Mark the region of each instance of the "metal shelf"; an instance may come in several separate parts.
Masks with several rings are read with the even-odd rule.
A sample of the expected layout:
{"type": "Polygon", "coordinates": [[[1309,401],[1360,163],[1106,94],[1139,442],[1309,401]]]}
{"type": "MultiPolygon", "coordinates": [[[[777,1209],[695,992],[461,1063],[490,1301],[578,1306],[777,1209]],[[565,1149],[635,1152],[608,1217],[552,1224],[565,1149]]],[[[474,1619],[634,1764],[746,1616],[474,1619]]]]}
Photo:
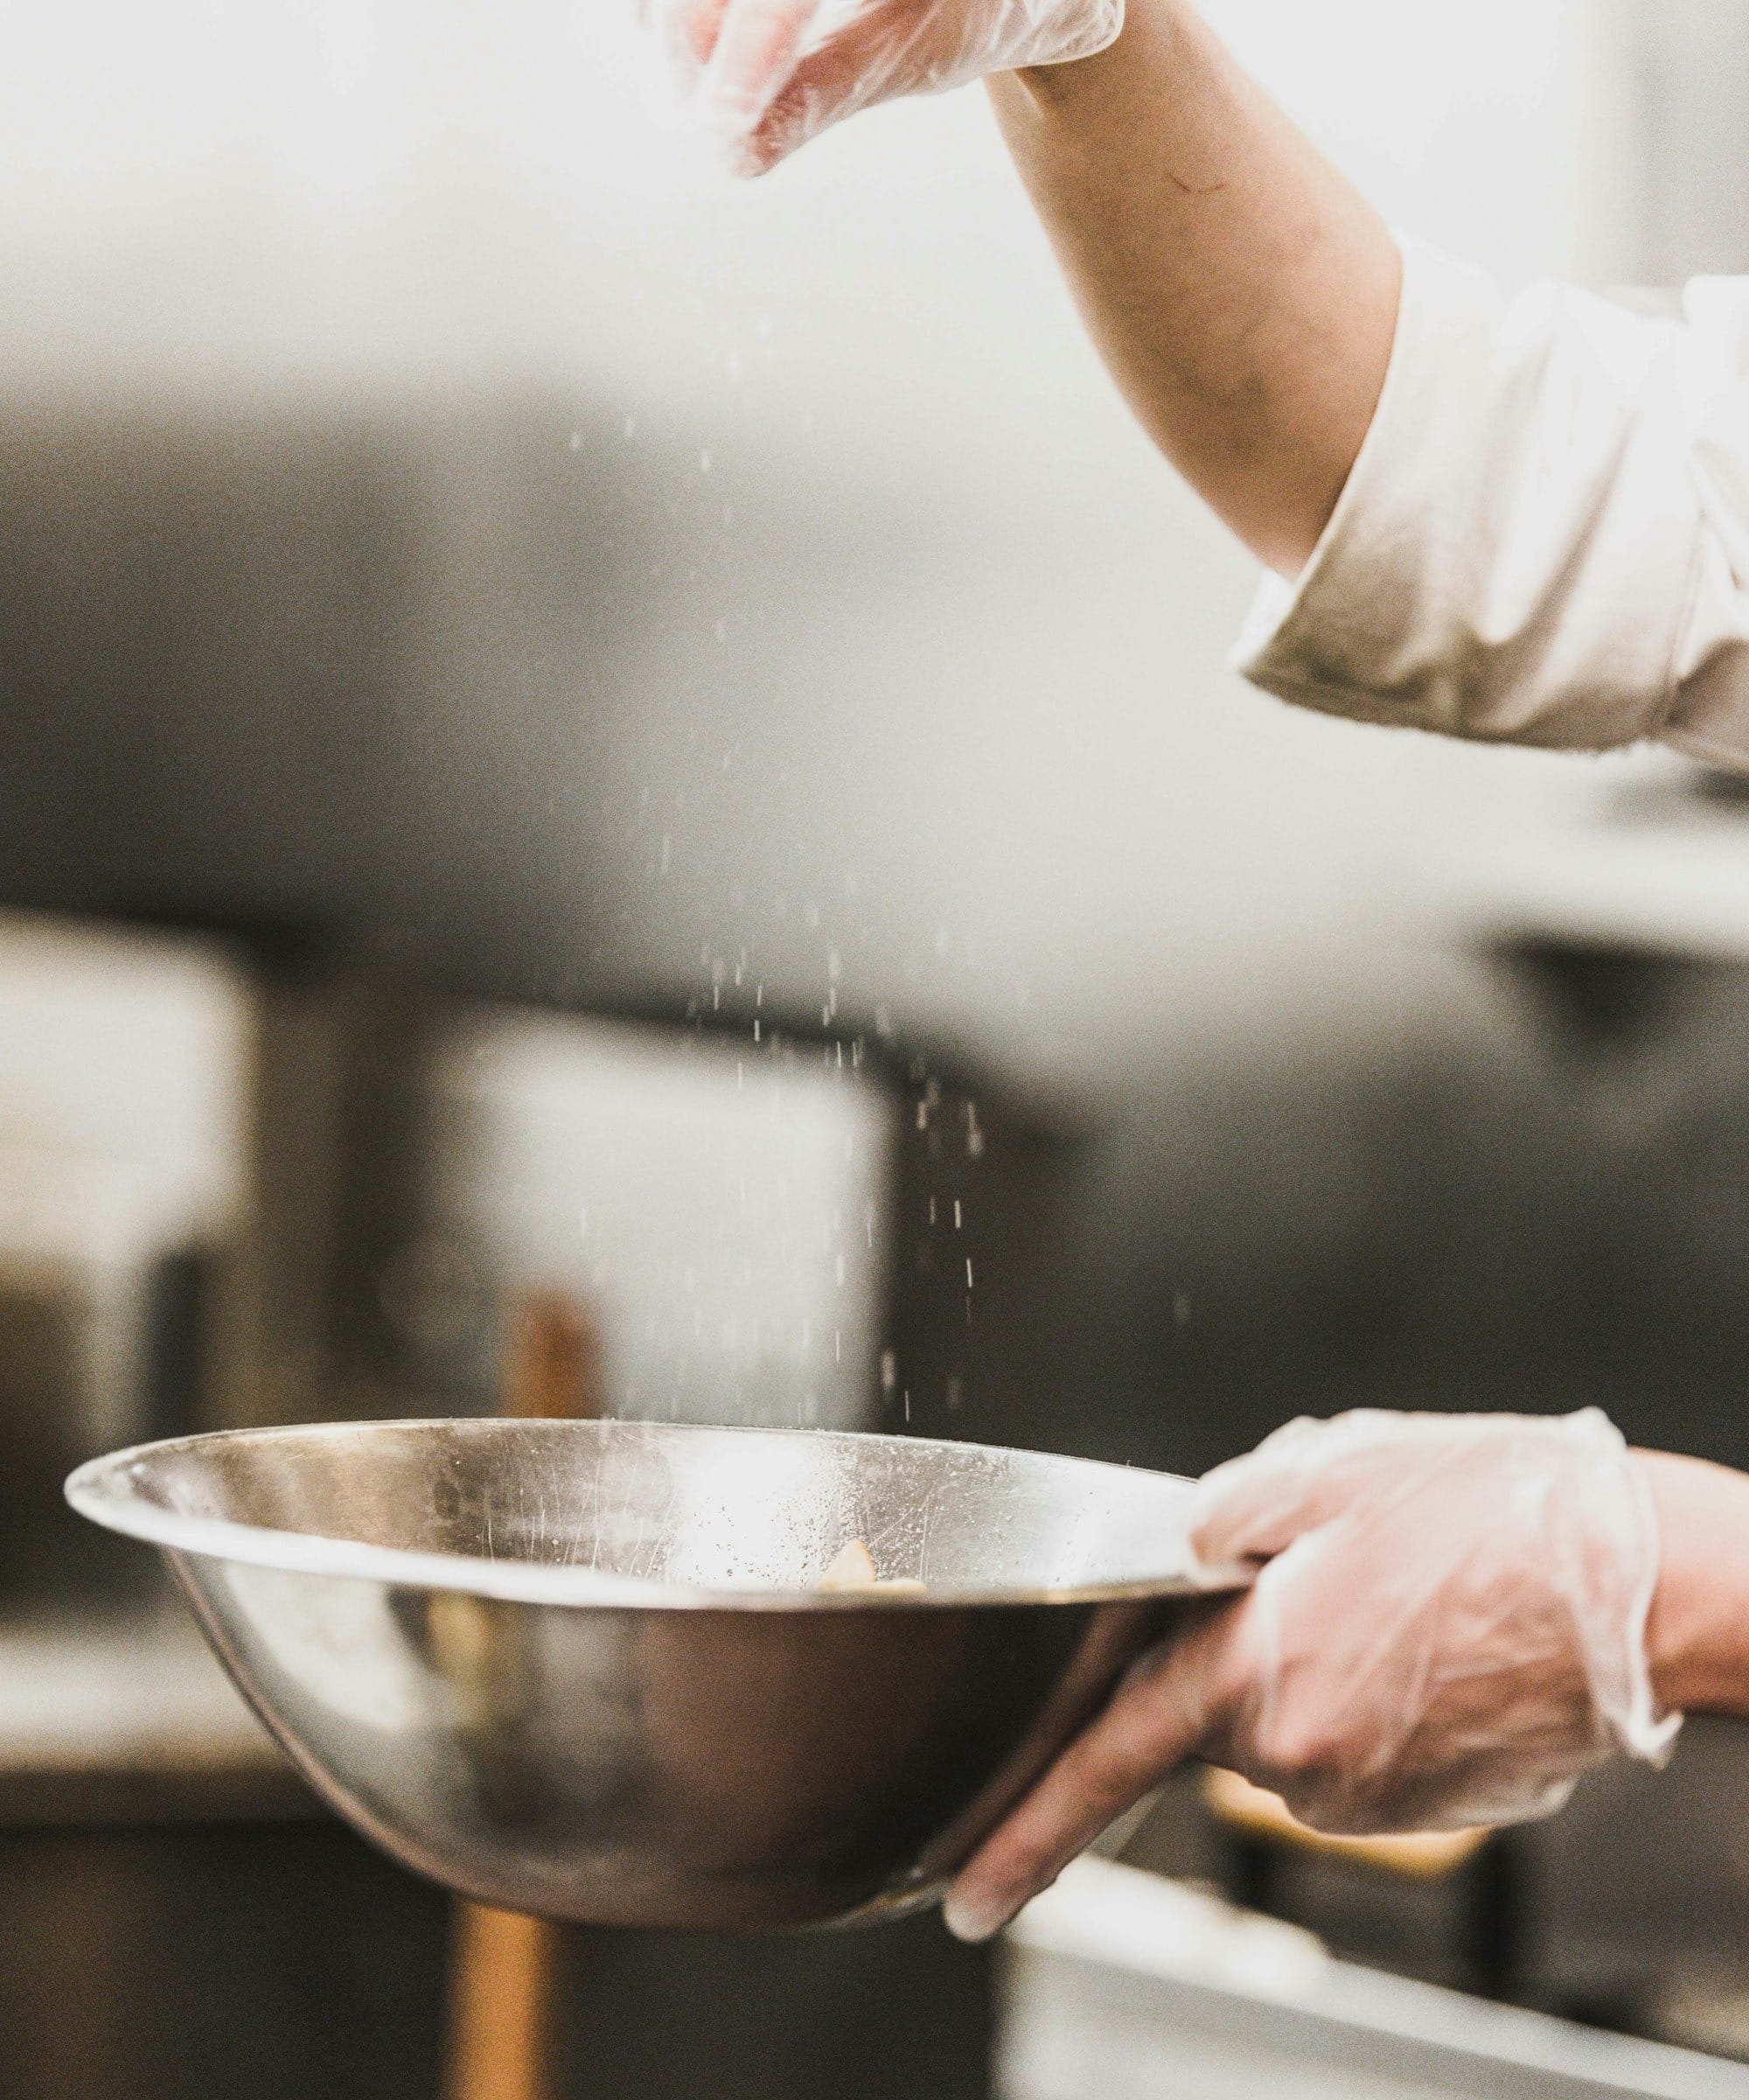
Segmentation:
{"type": "Polygon", "coordinates": [[[1136,1868],[1087,1859],[1025,1912],[1006,1941],[996,2088],[1000,2100],[1749,2100],[1749,2067],[1622,2037],[1367,1969],[1331,1957],[1313,1936],[1136,1868]]]}

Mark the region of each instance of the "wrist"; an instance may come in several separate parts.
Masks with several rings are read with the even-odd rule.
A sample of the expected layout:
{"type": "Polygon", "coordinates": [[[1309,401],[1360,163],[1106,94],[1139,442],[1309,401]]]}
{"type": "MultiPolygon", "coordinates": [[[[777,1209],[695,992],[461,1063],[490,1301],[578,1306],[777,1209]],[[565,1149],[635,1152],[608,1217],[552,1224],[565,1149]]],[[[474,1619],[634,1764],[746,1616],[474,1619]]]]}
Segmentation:
{"type": "Polygon", "coordinates": [[[1003,81],[1011,82],[1036,117],[1077,115],[1084,107],[1099,107],[1121,90],[1122,83],[1147,44],[1178,33],[1185,10],[1180,0],[1125,0],[1123,25],[1111,43],[1087,57],[1024,67],[993,79],[992,85],[1000,96],[1003,81]]]}
{"type": "Polygon", "coordinates": [[[1660,1573],[1646,1629],[1647,1655],[1655,1697],[1664,1712],[1707,1712],[1749,1717],[1749,1476],[1702,1462],[1662,1453],[1635,1452],[1633,1455],[1651,1493],[1660,1538],[1660,1573]]]}

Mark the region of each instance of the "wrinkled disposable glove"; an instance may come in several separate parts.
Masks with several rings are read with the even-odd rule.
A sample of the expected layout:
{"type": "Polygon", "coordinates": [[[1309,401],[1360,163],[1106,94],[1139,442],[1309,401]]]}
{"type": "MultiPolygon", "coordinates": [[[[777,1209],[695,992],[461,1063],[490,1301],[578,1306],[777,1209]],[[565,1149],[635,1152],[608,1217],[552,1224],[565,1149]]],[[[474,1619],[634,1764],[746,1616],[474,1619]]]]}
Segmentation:
{"type": "Polygon", "coordinates": [[[1114,41],[1123,24],[1125,0],[645,0],[645,5],[701,116],[736,172],[762,173],[831,124],[872,105],[907,94],[946,90],[993,73],[1089,57],[1114,41]]]}
{"type": "Polygon", "coordinates": [[[1663,1762],[1681,1718],[1657,1716],[1644,1643],[1661,1552],[1649,1485],[1608,1419],[1594,1408],[1562,1419],[1350,1413],[1328,1421],[1296,1420],[1200,1483],[1193,1508],[1193,1548],[1206,1571],[1239,1562],[1257,1570],[1248,1592],[1202,1607],[1204,1615],[1139,1668],[1114,1700],[966,1867],[948,1901],[949,1923],[967,1937],[992,1932],[1110,1822],[1194,1752],[1280,1794],[1300,1820],[1326,1831],[1356,1833],[1493,1825],[1547,1815],[1565,1802],[1580,1774],[1618,1751],[1663,1762]]]}

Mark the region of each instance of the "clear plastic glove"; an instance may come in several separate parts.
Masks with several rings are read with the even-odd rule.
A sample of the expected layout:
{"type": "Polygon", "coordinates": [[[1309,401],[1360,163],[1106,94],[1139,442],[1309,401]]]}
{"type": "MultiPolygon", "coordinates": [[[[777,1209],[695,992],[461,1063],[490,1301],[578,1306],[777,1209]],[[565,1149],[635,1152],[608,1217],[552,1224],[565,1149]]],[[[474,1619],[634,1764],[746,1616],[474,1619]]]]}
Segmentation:
{"type": "Polygon", "coordinates": [[[1210,1600],[1204,1616],[1137,1670],[1118,1697],[969,1864],[948,1901],[949,1922],[966,1937],[992,1932],[1109,1823],[1194,1752],[1280,1794],[1300,1818],[1321,1830],[1352,1833],[1456,1828],[1528,1820],[1559,1808],[1583,1772],[1618,1751],[1662,1763],[1680,1720],[1656,1715],[1644,1640],[1661,1556],[1649,1483],[1604,1414],[1592,1409],[1564,1419],[1350,1413],[1329,1421],[1296,1420],[1198,1484],[1192,1542],[1203,1566],[1254,1565],[1255,1582],[1239,1598],[1210,1600]]]}
{"type": "Polygon", "coordinates": [[[645,0],[645,6],[706,123],[737,173],[763,173],[826,128],[871,105],[907,94],[952,89],[988,73],[1089,57],[1116,40],[1124,19],[1124,0],[645,0]]]}

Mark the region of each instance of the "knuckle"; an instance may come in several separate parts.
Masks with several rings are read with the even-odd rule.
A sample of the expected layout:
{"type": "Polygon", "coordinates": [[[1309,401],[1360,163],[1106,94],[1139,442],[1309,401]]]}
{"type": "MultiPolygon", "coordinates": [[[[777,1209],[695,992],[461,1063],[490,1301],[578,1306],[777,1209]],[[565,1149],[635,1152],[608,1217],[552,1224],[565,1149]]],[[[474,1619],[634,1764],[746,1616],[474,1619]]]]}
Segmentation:
{"type": "Polygon", "coordinates": [[[1257,1746],[1260,1757],[1286,1799],[1297,1793],[1310,1796],[1321,1795],[1344,1768],[1344,1748],[1338,1731],[1331,1727],[1327,1717],[1314,1713],[1286,1714],[1272,1720],[1259,1737],[1257,1746]]]}

